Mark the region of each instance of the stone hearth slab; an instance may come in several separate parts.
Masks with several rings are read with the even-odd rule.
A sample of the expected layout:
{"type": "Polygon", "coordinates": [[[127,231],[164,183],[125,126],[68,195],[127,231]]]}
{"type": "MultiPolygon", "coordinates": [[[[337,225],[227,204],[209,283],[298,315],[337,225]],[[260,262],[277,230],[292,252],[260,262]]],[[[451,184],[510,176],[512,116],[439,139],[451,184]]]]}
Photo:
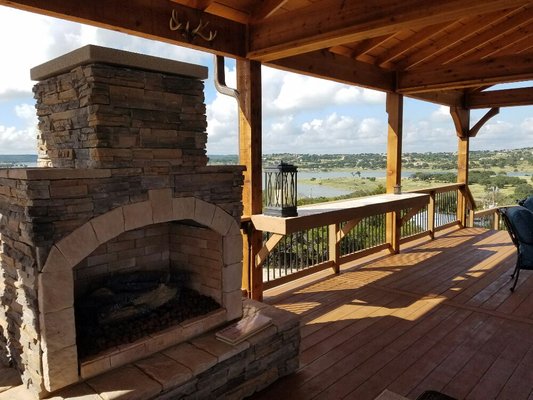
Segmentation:
{"type": "MultiPolygon", "coordinates": [[[[234,399],[242,399],[267,386],[277,379],[294,371],[298,366],[300,333],[298,317],[291,313],[251,300],[244,300],[244,316],[256,313],[268,314],[273,320],[273,325],[234,347],[215,339],[217,329],[199,337],[172,347],[142,360],[110,371],[90,379],[85,382],[71,386],[54,393],[50,400],[156,400],[228,397],[234,399]],[[256,368],[263,364],[264,369],[256,368]]],[[[0,393],[0,400],[34,400],[33,394],[21,385],[0,393]]]]}

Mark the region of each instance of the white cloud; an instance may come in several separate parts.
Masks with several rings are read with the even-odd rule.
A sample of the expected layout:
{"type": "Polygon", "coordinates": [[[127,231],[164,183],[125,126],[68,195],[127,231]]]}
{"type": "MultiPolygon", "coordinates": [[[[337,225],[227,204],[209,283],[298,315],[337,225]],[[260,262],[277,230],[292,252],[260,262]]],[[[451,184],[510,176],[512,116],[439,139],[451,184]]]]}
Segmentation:
{"type": "Polygon", "coordinates": [[[431,115],[431,121],[438,122],[445,122],[452,121],[451,115],[450,113],[450,109],[448,106],[440,105],[431,115]]]}
{"type": "Polygon", "coordinates": [[[8,127],[0,124],[0,154],[22,154],[35,153],[37,145],[37,119],[34,106],[27,104],[23,104],[15,106],[15,113],[25,127],[21,129],[13,126],[8,127]]]}

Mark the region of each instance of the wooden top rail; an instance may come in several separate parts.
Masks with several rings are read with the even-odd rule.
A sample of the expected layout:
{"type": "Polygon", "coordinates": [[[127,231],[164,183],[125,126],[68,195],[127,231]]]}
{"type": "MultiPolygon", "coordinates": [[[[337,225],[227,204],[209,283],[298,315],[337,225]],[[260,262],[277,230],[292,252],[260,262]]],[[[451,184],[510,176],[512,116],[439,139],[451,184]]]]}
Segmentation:
{"type": "Polygon", "coordinates": [[[428,194],[432,192],[436,193],[440,193],[452,191],[464,188],[466,185],[463,183],[454,183],[450,184],[447,184],[432,188],[427,188],[412,190],[409,191],[409,193],[426,193],[428,194]]]}
{"type": "Polygon", "coordinates": [[[255,229],[284,235],[303,230],[321,226],[325,226],[384,213],[395,211],[400,211],[407,208],[420,208],[429,203],[429,195],[421,193],[405,193],[401,194],[386,194],[355,199],[330,202],[298,207],[298,216],[285,218],[265,215],[263,214],[252,215],[252,219],[255,229]]]}

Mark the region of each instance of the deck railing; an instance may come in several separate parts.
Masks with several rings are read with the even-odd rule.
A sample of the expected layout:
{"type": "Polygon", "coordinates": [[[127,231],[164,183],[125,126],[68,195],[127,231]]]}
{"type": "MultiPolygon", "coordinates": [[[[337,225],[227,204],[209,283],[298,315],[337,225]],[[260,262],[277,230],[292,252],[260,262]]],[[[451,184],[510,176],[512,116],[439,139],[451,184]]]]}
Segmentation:
{"type": "MultiPolygon", "coordinates": [[[[262,263],[263,277],[263,288],[267,289],[308,274],[333,266],[331,254],[331,247],[335,246],[331,239],[335,225],[325,225],[284,235],[270,251],[262,263]]],[[[400,235],[402,243],[428,235],[433,238],[435,232],[459,223],[457,208],[459,192],[466,186],[459,184],[453,184],[435,188],[419,190],[415,192],[429,194],[429,204],[418,210],[405,209],[400,212],[400,218],[403,222],[400,231],[400,235]]],[[[357,221],[347,221],[340,224],[340,228],[345,232],[338,245],[339,259],[341,264],[391,247],[386,238],[386,213],[377,213],[357,221]]],[[[262,232],[265,245],[273,235],[268,232],[262,232]]]]}
{"type": "Polygon", "coordinates": [[[506,228],[503,221],[500,217],[498,211],[500,207],[494,207],[478,211],[471,211],[469,215],[469,227],[478,227],[488,229],[501,230],[505,230],[506,228]]]}

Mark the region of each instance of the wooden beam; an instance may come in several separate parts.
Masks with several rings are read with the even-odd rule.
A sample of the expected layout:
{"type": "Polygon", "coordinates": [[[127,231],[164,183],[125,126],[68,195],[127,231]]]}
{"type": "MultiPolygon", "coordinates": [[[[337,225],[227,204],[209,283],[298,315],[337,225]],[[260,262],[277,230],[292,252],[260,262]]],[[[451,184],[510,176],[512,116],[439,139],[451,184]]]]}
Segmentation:
{"type": "Polygon", "coordinates": [[[265,62],[309,52],[346,43],[355,42],[379,36],[393,34],[402,29],[415,29],[442,22],[525,4],[528,0],[486,0],[482,2],[473,0],[451,0],[420,3],[420,0],[404,0],[400,2],[388,0],[375,0],[371,2],[336,0],[316,2],[304,7],[272,17],[252,27],[248,57],[265,62]]]}
{"type": "Polygon", "coordinates": [[[356,59],[360,56],[378,47],[395,35],[390,34],[386,34],[388,35],[384,35],[364,40],[358,43],[354,48],[352,57],[356,59]]]}
{"type": "Polygon", "coordinates": [[[383,91],[394,91],[394,73],[364,63],[331,53],[327,50],[323,50],[274,61],[266,64],[272,67],[311,76],[333,80],[341,83],[352,84],[383,91]]]}
{"type": "Polygon", "coordinates": [[[28,11],[118,31],[138,36],[196,49],[224,56],[241,57],[245,55],[245,47],[246,29],[245,25],[196,9],[178,4],[170,0],[148,1],[114,0],[71,0],[67,1],[61,0],[0,0],[0,4],[28,11]],[[190,21],[191,26],[196,26],[201,18],[204,23],[209,22],[209,29],[218,32],[216,39],[211,42],[206,41],[198,36],[189,41],[178,32],[170,30],[169,23],[173,10],[177,11],[180,21],[190,21]]]}
{"type": "Polygon", "coordinates": [[[501,90],[485,91],[474,93],[470,93],[466,94],[465,103],[466,108],[475,109],[497,107],[520,106],[533,105],[533,87],[528,87],[524,88],[506,89],[501,90]]]}
{"type": "Polygon", "coordinates": [[[289,1],[287,0],[264,0],[257,3],[252,12],[251,22],[258,22],[270,17],[284,5],[289,1]]]}
{"type": "Polygon", "coordinates": [[[398,74],[398,85],[397,92],[405,94],[432,91],[442,89],[451,89],[495,83],[511,82],[516,81],[529,80],[533,79],[533,53],[493,58],[441,67],[431,67],[431,66],[404,71],[398,74]]]}
{"type": "Polygon", "coordinates": [[[496,108],[492,108],[478,121],[469,131],[468,136],[471,137],[475,137],[483,125],[489,120],[496,115],[499,114],[499,108],[495,107],[496,108]]]}
{"type": "MultiPolygon", "coordinates": [[[[261,87],[261,64],[257,62],[237,59],[237,83],[239,110],[239,163],[245,166],[243,192],[243,216],[250,216],[254,214],[260,214],[262,209],[262,125],[261,100],[262,96],[261,87]]],[[[248,231],[243,252],[243,286],[254,299],[260,300],[262,296],[262,271],[255,263],[255,257],[260,251],[263,246],[262,241],[262,233],[252,228],[248,231]]]]}
{"type": "Polygon", "coordinates": [[[426,101],[442,105],[446,105],[451,107],[462,106],[464,97],[464,90],[449,90],[447,91],[441,91],[420,93],[410,94],[407,96],[419,100],[426,101]]]}

